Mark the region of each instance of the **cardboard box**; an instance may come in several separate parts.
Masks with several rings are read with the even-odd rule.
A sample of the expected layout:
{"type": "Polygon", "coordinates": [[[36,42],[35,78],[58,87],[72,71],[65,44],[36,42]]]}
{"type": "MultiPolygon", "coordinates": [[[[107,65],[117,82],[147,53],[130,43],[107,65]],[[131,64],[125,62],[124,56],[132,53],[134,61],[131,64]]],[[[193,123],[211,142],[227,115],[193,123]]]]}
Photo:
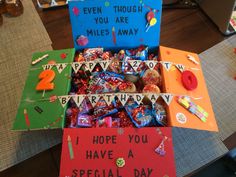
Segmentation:
{"type": "MultiPolygon", "coordinates": [[[[41,129],[64,128],[61,159],[60,176],[104,176],[132,176],[136,177],[147,176],[175,176],[174,156],[171,131],[171,127],[182,127],[202,130],[217,131],[217,125],[215,120],[200,64],[197,54],[159,46],[159,43],[162,5],[161,1],[147,0],[132,1],[107,0],[96,1],[88,0],[86,1],[69,1],[69,8],[75,49],[70,49],[54,51],[50,51],[34,54],[32,62],[47,54],[49,55],[36,64],[31,66],[14,125],[12,130],[32,130],[41,129]],[[71,78],[72,72],[77,72],[76,65],[81,67],[82,63],[74,63],[75,51],[81,51],[86,48],[103,47],[105,51],[119,52],[120,49],[130,49],[139,47],[141,45],[148,45],[149,51],[158,55],[159,60],[151,61],[154,65],[161,65],[162,84],[163,88],[162,93],[154,95],[166,101],[168,127],[123,128],[65,128],[65,114],[68,102],[75,97],[69,95],[71,84],[71,78]],[[206,119],[202,119],[191,113],[177,102],[180,96],[189,96],[194,103],[200,105],[206,119]],[[191,90],[186,89],[183,85],[182,79],[184,70],[188,70],[196,76],[197,82],[196,88],[191,90]],[[45,91],[36,89],[39,83],[47,77],[47,74],[39,79],[40,75],[45,72],[45,69],[53,70],[55,76],[46,81],[47,84],[54,84],[54,89],[45,91]],[[118,158],[123,158],[126,166],[120,167],[116,164],[118,158]]],[[[93,68],[95,62],[99,63],[101,60],[84,62],[88,69],[93,68]]],[[[188,78],[187,82],[192,83],[192,78],[188,78]]],[[[92,95],[84,95],[89,98],[92,95]]],[[[154,69],[153,65],[148,68],[154,69]]],[[[76,95],[76,99],[80,96],[76,95]]]]}

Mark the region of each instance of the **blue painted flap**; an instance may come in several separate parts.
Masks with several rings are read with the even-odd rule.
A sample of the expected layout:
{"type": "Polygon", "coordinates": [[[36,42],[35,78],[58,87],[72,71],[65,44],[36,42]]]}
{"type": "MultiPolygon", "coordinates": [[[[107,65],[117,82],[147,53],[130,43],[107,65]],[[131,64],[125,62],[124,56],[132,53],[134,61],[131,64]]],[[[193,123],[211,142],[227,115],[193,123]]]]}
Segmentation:
{"type": "Polygon", "coordinates": [[[162,7],[162,0],[85,0],[83,1],[69,1],[69,8],[72,27],[74,44],[75,48],[78,49],[94,47],[117,48],[130,48],[140,46],[141,44],[146,45],[150,47],[155,47],[159,46],[160,36],[161,13],[162,7]]]}

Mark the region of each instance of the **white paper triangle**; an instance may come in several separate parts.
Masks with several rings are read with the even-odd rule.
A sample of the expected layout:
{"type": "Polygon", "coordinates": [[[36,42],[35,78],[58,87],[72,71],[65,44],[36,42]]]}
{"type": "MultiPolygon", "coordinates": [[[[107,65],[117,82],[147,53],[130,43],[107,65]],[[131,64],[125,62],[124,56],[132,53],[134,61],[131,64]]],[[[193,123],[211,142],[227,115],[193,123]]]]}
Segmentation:
{"type": "Polygon", "coordinates": [[[108,106],[111,105],[111,104],[114,99],[114,94],[104,94],[103,97],[106,102],[108,106]]]}
{"type": "Polygon", "coordinates": [[[64,108],[66,104],[67,104],[71,97],[70,95],[66,95],[64,96],[58,96],[58,98],[63,108],[64,108]]]}
{"type": "Polygon", "coordinates": [[[67,64],[65,63],[59,63],[61,64],[56,64],[56,67],[59,73],[60,73],[66,68],[67,64]]]}
{"type": "Polygon", "coordinates": [[[161,62],[164,67],[167,71],[169,71],[172,65],[172,62],[162,61],[164,62],[161,62]]]}
{"type": "Polygon", "coordinates": [[[159,94],[148,93],[148,95],[147,95],[149,100],[153,103],[151,104],[155,104],[158,98],[159,98],[159,94]]]}
{"type": "Polygon", "coordinates": [[[130,94],[133,98],[135,102],[136,102],[139,106],[142,101],[144,97],[144,95],[142,94],[130,94]]]}
{"type": "Polygon", "coordinates": [[[47,65],[42,65],[44,71],[45,70],[51,70],[54,65],[50,64],[45,64],[47,65]]]}
{"type": "Polygon", "coordinates": [[[111,62],[110,60],[103,60],[105,61],[100,61],[99,63],[103,70],[106,71],[111,62]]]}
{"type": "Polygon", "coordinates": [[[157,61],[147,60],[149,61],[145,61],[146,65],[152,70],[153,70],[155,66],[158,62],[157,61]]]}
{"type": "Polygon", "coordinates": [[[52,0],[51,5],[52,6],[56,6],[57,4],[55,0],[52,0]]]}
{"type": "Polygon", "coordinates": [[[171,105],[170,104],[173,98],[173,95],[169,93],[162,93],[161,96],[167,105],[171,105]]]}
{"type": "Polygon", "coordinates": [[[93,61],[90,61],[85,63],[87,69],[88,69],[91,73],[97,63],[93,61]]]}
{"type": "Polygon", "coordinates": [[[83,101],[85,97],[84,95],[73,95],[72,97],[78,108],[80,106],[83,101]]]}
{"type": "Polygon", "coordinates": [[[142,61],[140,60],[128,60],[129,64],[131,65],[135,72],[136,72],[139,66],[142,61]]]}
{"type": "Polygon", "coordinates": [[[92,95],[88,95],[89,100],[93,107],[96,105],[101,96],[97,94],[90,94],[92,95]]]}
{"type": "Polygon", "coordinates": [[[82,63],[77,62],[73,62],[71,65],[75,73],[77,73],[80,68],[82,65],[82,63]]]}
{"type": "Polygon", "coordinates": [[[185,66],[181,64],[177,64],[175,65],[177,68],[178,69],[182,72],[185,70],[185,66]]]}
{"type": "Polygon", "coordinates": [[[125,93],[120,93],[116,94],[116,95],[122,104],[124,107],[129,97],[129,95],[125,93]]]}

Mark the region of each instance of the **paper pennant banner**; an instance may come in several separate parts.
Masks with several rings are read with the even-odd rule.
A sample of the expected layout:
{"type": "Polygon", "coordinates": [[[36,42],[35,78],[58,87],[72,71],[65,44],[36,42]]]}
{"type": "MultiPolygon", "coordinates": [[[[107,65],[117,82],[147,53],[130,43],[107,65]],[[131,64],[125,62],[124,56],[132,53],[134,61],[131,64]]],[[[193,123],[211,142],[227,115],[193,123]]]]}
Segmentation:
{"type": "Polygon", "coordinates": [[[65,63],[59,63],[61,64],[56,64],[56,67],[59,73],[60,73],[66,68],[67,64],[65,63]]]}
{"type": "Polygon", "coordinates": [[[146,65],[152,70],[153,70],[155,66],[158,62],[157,61],[153,61],[149,60],[150,61],[145,61],[146,65]]]}
{"type": "Polygon", "coordinates": [[[170,104],[173,98],[173,95],[169,93],[162,93],[161,96],[167,105],[171,105],[170,104]]]}
{"type": "Polygon", "coordinates": [[[111,62],[110,60],[106,60],[104,61],[99,61],[99,63],[103,70],[106,71],[111,62]]]}
{"type": "Polygon", "coordinates": [[[103,96],[103,97],[106,102],[108,106],[111,105],[111,104],[114,99],[114,94],[106,94],[104,95],[103,96]]]}
{"type": "Polygon", "coordinates": [[[116,94],[116,95],[122,104],[124,106],[126,103],[129,97],[129,95],[125,93],[120,93],[116,94]]]}
{"type": "Polygon", "coordinates": [[[82,65],[82,63],[77,62],[73,62],[71,65],[75,73],[77,73],[80,68],[82,65]]]}
{"type": "Polygon", "coordinates": [[[90,61],[85,63],[87,69],[88,69],[91,73],[97,63],[93,61],[90,61]]]}
{"type": "Polygon", "coordinates": [[[159,95],[158,94],[154,94],[150,93],[146,96],[148,96],[148,98],[152,103],[153,104],[157,103],[156,102],[159,97],[159,95]]]}
{"type": "Polygon", "coordinates": [[[88,97],[90,101],[90,103],[92,104],[93,108],[97,103],[100,98],[100,95],[96,94],[90,94],[92,95],[88,95],[88,97]]]}
{"type": "Polygon", "coordinates": [[[178,69],[182,72],[185,70],[185,66],[181,64],[177,64],[175,65],[177,68],[178,69]]]}
{"type": "Polygon", "coordinates": [[[129,64],[131,65],[135,72],[136,72],[139,66],[142,61],[140,60],[128,60],[129,64]]]}
{"type": "Polygon", "coordinates": [[[144,97],[144,95],[142,94],[130,94],[134,100],[139,106],[142,101],[144,97]]]}
{"type": "Polygon", "coordinates": [[[71,97],[70,95],[66,95],[64,96],[58,96],[58,98],[63,108],[64,108],[66,104],[67,104],[71,97]]]}
{"type": "Polygon", "coordinates": [[[84,95],[74,95],[72,96],[71,96],[76,104],[78,108],[80,106],[83,101],[85,97],[84,95]]]}
{"type": "Polygon", "coordinates": [[[44,71],[45,70],[51,70],[54,65],[50,64],[45,64],[47,65],[42,65],[44,71]]]}
{"type": "Polygon", "coordinates": [[[169,71],[172,65],[172,62],[163,61],[161,62],[164,67],[167,71],[169,71]]]}

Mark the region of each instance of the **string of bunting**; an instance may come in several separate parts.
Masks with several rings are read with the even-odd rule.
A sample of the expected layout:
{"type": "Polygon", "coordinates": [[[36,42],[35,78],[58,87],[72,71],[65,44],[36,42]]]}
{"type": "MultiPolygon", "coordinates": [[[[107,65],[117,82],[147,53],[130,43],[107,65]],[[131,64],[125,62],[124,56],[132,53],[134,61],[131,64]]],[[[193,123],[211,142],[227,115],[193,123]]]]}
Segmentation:
{"type": "MultiPolygon", "coordinates": [[[[79,72],[78,71],[82,65],[85,65],[87,69],[91,72],[98,63],[102,68],[105,72],[112,61],[110,60],[92,60],[94,61],[81,62],[63,63],[54,64],[50,64],[42,65],[43,69],[46,70],[51,69],[55,66],[60,74],[64,69],[65,69],[67,65],[71,65],[71,66],[75,72],[79,72]]],[[[145,61],[137,60],[128,60],[128,62],[134,70],[136,72],[141,63],[145,63],[151,70],[155,68],[156,64],[158,64],[158,63],[162,64],[164,68],[168,71],[170,71],[170,70],[173,65],[182,72],[186,69],[184,68],[189,68],[195,70],[201,70],[198,68],[194,68],[188,67],[182,64],[179,64],[168,61],[161,61],[149,60],[145,61]]],[[[122,60],[121,62],[123,62],[122,60]]]]}
{"type": "MultiPolygon", "coordinates": [[[[59,100],[63,108],[64,107],[65,107],[67,103],[68,103],[70,99],[73,99],[77,106],[79,107],[85,98],[87,97],[91,103],[93,107],[97,104],[98,101],[102,98],[105,100],[108,105],[110,105],[116,96],[119,99],[123,106],[124,106],[130,97],[134,99],[135,102],[139,105],[140,105],[145,95],[152,103],[153,104],[155,104],[158,98],[161,97],[168,106],[170,105],[175,95],[176,96],[181,96],[179,95],[178,95],[170,93],[162,93],[158,94],[154,93],[108,93],[106,94],[98,94],[78,95],[69,95],[59,96],[57,97],[59,100]]],[[[194,99],[202,99],[202,97],[197,98],[191,97],[194,99]]]]}
{"type": "Polygon", "coordinates": [[[65,107],[71,98],[72,99],[73,99],[77,106],[79,107],[85,98],[87,97],[92,105],[94,107],[101,98],[103,98],[109,106],[111,104],[115,97],[116,97],[119,99],[123,106],[125,106],[126,103],[130,97],[134,99],[135,102],[139,105],[140,105],[145,95],[146,96],[147,96],[150,101],[154,104],[160,96],[164,100],[167,105],[171,105],[170,104],[174,96],[173,94],[169,93],[162,93],[158,94],[150,93],[110,93],[106,94],[97,94],[79,95],[69,95],[59,96],[57,97],[63,107],[65,107]]]}

